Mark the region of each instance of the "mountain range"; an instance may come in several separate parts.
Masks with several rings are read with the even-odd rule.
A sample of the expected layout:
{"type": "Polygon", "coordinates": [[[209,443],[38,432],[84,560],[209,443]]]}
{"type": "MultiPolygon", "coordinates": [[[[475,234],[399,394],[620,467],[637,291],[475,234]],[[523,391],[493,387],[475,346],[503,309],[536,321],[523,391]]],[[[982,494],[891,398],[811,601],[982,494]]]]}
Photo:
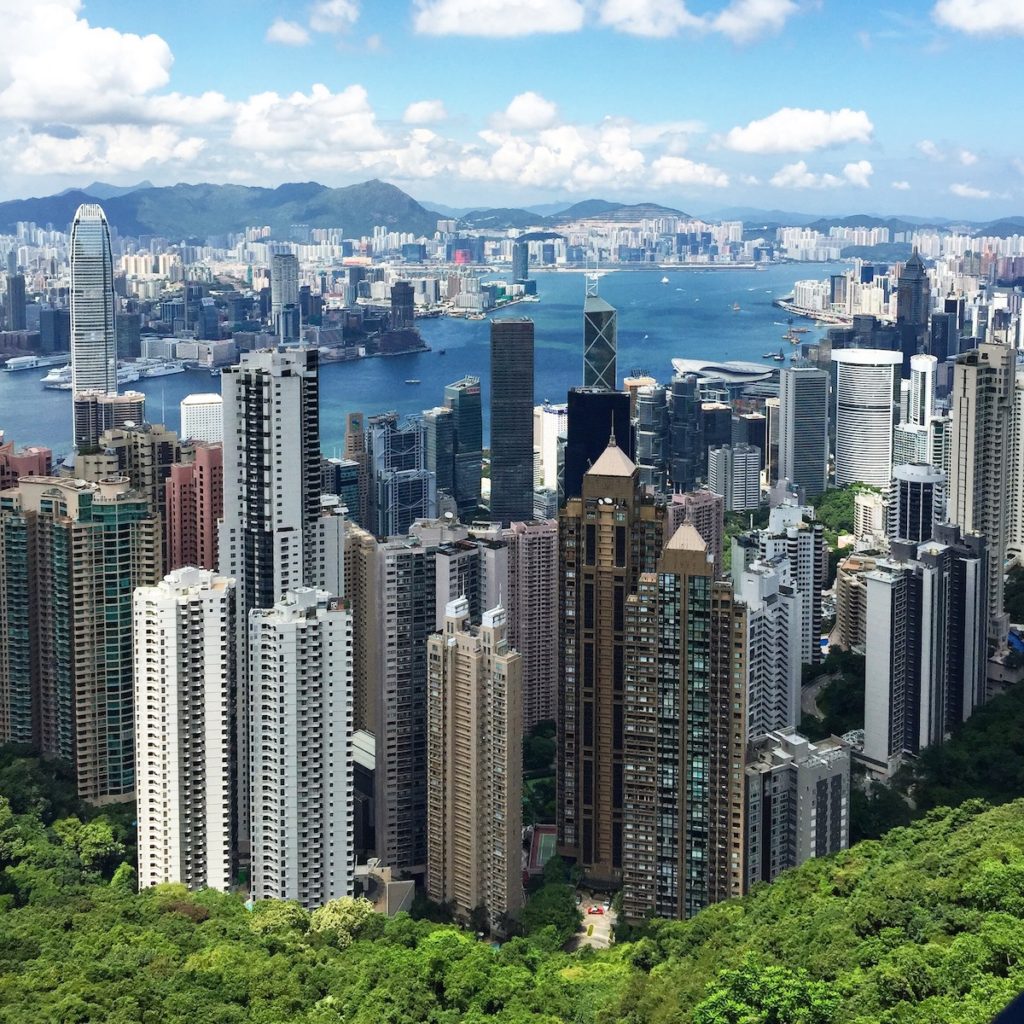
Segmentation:
{"type": "MultiPolygon", "coordinates": [[[[14,232],[16,222],[27,221],[62,229],[69,225],[79,204],[101,201],[109,222],[122,236],[155,235],[174,240],[205,238],[240,231],[249,226],[269,226],[275,239],[288,239],[291,226],[341,227],[346,237],[370,235],[377,224],[423,237],[433,235],[438,218],[456,217],[464,228],[480,230],[553,229],[571,222],[596,219],[624,222],[664,216],[691,216],[681,211],[656,204],[628,204],[593,198],[569,205],[556,203],[524,208],[472,208],[424,205],[390,183],[373,180],[341,188],[332,188],[313,182],[283,184],[273,189],[239,185],[185,184],[156,188],[147,180],[131,186],[116,186],[101,182],[49,196],[0,202],[0,233],[14,232]]],[[[893,231],[953,227],[953,222],[941,218],[895,217],[882,218],[865,214],[843,217],[825,217],[748,207],[728,207],[703,216],[709,219],[742,219],[752,232],[781,225],[804,226],[826,232],[832,226],[887,226],[893,231]]],[[[979,234],[1005,236],[1024,232],[1024,217],[1014,216],[987,223],[956,222],[958,226],[979,234]]]]}

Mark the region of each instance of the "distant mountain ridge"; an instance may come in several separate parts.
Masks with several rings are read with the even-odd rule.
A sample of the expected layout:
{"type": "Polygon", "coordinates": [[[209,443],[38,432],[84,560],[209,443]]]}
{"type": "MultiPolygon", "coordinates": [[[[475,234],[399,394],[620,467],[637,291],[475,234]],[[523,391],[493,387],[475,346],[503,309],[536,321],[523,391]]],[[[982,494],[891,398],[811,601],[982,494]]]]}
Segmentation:
{"type": "MultiPolygon", "coordinates": [[[[688,218],[694,215],[655,203],[626,204],[602,199],[589,199],[573,204],[546,204],[530,208],[471,208],[423,204],[392,184],[377,179],[341,188],[331,188],[315,182],[286,183],[275,188],[201,183],[156,187],[146,180],[127,187],[98,182],[50,196],[0,202],[0,232],[12,232],[17,221],[29,221],[62,229],[69,225],[79,204],[101,201],[110,223],[123,235],[158,235],[174,241],[238,232],[249,226],[269,226],[275,239],[288,240],[291,226],[340,227],[347,238],[370,235],[377,224],[419,236],[433,235],[437,220],[454,215],[465,229],[499,231],[552,230],[571,222],[598,220],[621,222],[672,216],[688,218]]],[[[715,211],[709,219],[742,219],[747,226],[746,238],[779,225],[804,226],[827,233],[831,226],[889,227],[892,232],[958,226],[973,233],[1001,236],[1024,233],[1024,216],[1008,216],[988,223],[955,222],[943,218],[885,217],[863,214],[841,217],[816,217],[784,211],[733,206],[715,211]]]]}

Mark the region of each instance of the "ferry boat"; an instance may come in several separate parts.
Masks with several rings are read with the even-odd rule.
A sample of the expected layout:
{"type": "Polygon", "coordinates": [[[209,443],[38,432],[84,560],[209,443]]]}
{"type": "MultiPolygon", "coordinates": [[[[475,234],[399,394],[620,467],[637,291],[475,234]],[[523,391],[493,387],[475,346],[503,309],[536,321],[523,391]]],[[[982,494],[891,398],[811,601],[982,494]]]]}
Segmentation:
{"type": "Polygon", "coordinates": [[[155,359],[153,360],[137,360],[135,366],[140,376],[145,379],[181,373],[185,372],[185,365],[179,361],[168,361],[155,359]]]}
{"type": "Polygon", "coordinates": [[[403,382],[408,385],[418,385],[421,383],[421,379],[416,379],[407,379],[403,382]]]}
{"type": "MultiPolygon", "coordinates": [[[[46,389],[68,391],[72,390],[72,368],[69,364],[59,368],[52,369],[46,377],[42,378],[41,382],[46,389]]],[[[118,368],[116,374],[116,381],[119,386],[125,384],[137,382],[142,376],[132,364],[127,364],[118,368]]]]}
{"type": "Polygon", "coordinates": [[[732,309],[735,313],[736,312],[741,310],[740,304],[738,302],[734,302],[732,305],[732,309]]]}

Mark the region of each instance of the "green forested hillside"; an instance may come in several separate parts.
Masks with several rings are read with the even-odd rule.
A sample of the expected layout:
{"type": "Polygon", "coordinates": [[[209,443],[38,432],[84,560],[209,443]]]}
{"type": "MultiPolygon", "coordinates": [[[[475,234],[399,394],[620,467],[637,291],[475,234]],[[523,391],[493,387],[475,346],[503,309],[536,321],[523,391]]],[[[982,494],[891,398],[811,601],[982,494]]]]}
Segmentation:
{"type": "MultiPolygon", "coordinates": [[[[115,867],[124,845],[116,820],[52,817],[53,805],[26,798],[15,775],[13,800],[0,799],[0,1023],[13,1024],[282,1022],[368,1024],[520,1022],[590,1024],[759,1024],[985,1023],[1024,986],[1024,800],[989,810],[979,802],[930,812],[923,820],[830,859],[810,863],[744,899],[712,908],[688,923],[651,922],[644,937],[602,953],[563,954],[548,930],[495,948],[451,927],[372,915],[362,904],[343,900],[311,915],[290,904],[262,904],[250,913],[239,898],[169,886],[136,894],[130,867],[115,867]]],[[[13,777],[0,771],[0,786],[13,777]]]]}

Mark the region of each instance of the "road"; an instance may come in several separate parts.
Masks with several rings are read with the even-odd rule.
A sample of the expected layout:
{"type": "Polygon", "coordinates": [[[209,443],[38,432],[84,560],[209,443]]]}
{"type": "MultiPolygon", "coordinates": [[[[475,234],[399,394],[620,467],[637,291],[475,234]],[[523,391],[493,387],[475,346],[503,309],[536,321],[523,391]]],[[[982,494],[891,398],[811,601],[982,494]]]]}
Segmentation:
{"type": "Polygon", "coordinates": [[[583,914],[583,922],[570,947],[573,950],[588,946],[598,949],[608,949],[612,942],[612,930],[616,920],[616,913],[609,908],[605,909],[603,915],[587,914],[587,908],[594,905],[603,906],[604,899],[583,894],[583,901],[580,907],[583,914]]]}

